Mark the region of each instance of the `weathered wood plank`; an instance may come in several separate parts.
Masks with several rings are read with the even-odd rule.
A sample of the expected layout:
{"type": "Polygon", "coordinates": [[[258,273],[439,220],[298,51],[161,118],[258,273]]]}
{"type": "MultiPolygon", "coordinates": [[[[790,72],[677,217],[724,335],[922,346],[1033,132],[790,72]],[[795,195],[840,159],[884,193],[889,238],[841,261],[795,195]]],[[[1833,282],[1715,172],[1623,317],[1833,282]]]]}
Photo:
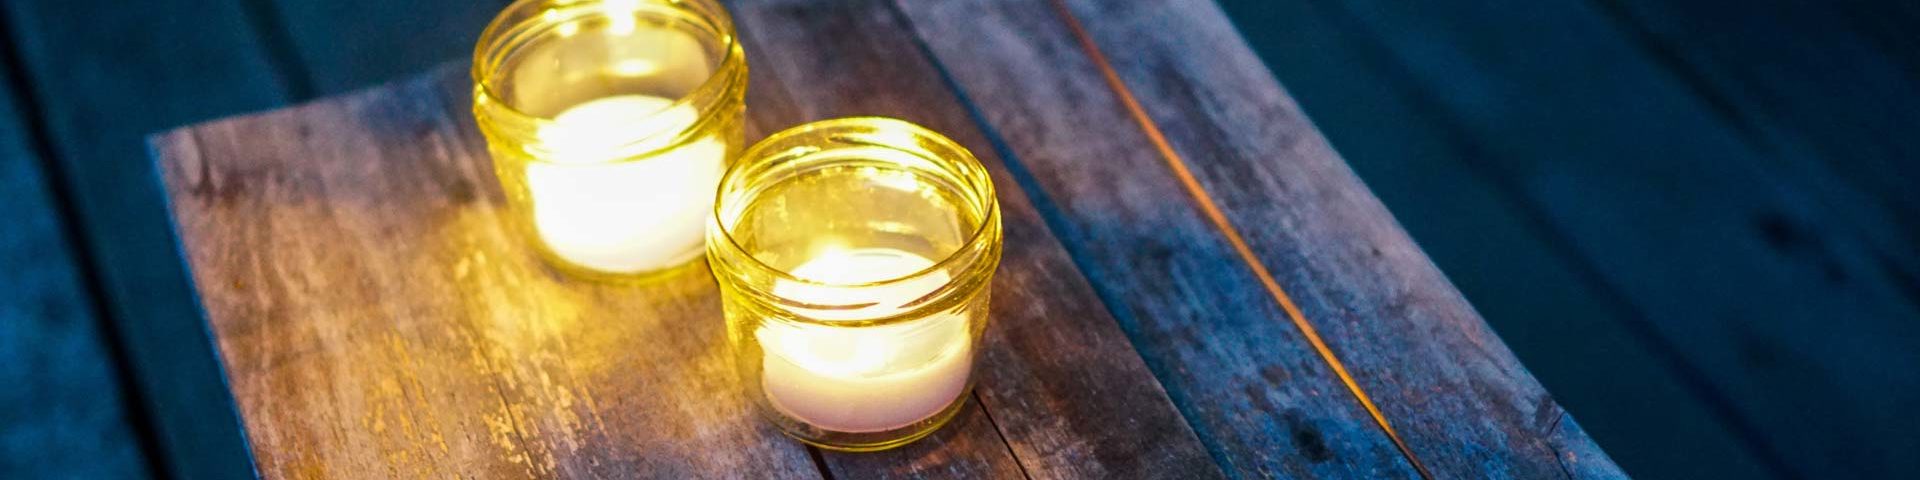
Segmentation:
{"type": "MultiPolygon", "coordinates": [[[[1645,325],[1640,312],[1593,276],[1589,260],[1559,238],[1518,190],[1473,167],[1479,146],[1432,110],[1433,100],[1405,87],[1406,77],[1394,64],[1382,64],[1377,40],[1333,18],[1316,2],[1221,1],[1223,7],[1278,78],[1345,159],[1564,408],[1581,419],[1586,430],[1624,470],[1652,478],[1761,478],[1767,476],[1764,464],[1725,417],[1733,413],[1697,391],[1701,373],[1645,325]]],[[[1471,91],[1477,86],[1446,84],[1433,91],[1471,91]]]]}
{"type": "Polygon", "coordinates": [[[1382,2],[1348,3],[1328,6],[1384,41],[1388,62],[1405,65],[1404,74],[1450,125],[1486,142],[1468,154],[1476,166],[1513,185],[1594,264],[1598,275],[1632,304],[1660,336],[1681,347],[1676,349],[1761,437],[1758,443],[1792,470],[1782,474],[1875,477],[1920,471],[1920,460],[1900,453],[1914,449],[1916,419],[1903,413],[1920,398],[1920,378],[1886,365],[1920,365],[1920,308],[1898,290],[1902,278],[1884,267],[1892,263],[1841,207],[1786,169],[1768,146],[1752,144],[1680,78],[1645,57],[1645,50],[1592,5],[1561,3],[1441,6],[1382,2]],[[1471,95],[1441,94],[1463,78],[1483,87],[1471,95]]]}
{"type": "Polygon", "coordinates": [[[999,435],[987,413],[980,405],[976,395],[952,423],[932,435],[900,449],[873,454],[825,454],[821,457],[835,478],[865,479],[961,478],[970,479],[1016,479],[1027,478],[1019,462],[999,435]]]}
{"type": "MultiPolygon", "coordinates": [[[[1143,312],[1126,325],[1141,350],[1203,433],[1234,469],[1251,474],[1307,473],[1266,453],[1302,438],[1300,422],[1289,431],[1266,422],[1332,413],[1330,408],[1291,410],[1320,398],[1353,404],[1353,398],[1311,349],[1258,277],[1269,270],[1310,328],[1319,332],[1406,443],[1411,455],[1439,477],[1619,476],[1615,468],[1534,381],[1309,125],[1210,2],[1075,3],[1058,9],[1039,2],[902,3],[934,51],[1060,208],[1060,215],[1084,240],[1083,256],[1101,285],[1149,285],[1171,274],[1190,283],[1185,271],[1237,279],[1187,291],[1174,288],[1121,288],[1124,303],[1143,312]],[[1236,239],[1214,230],[1208,205],[1192,201],[1166,156],[1191,164],[1194,184],[1215,197],[1225,221],[1239,227],[1248,249],[1236,253],[1236,239]],[[1164,146],[1125,116],[1132,112],[1166,134],[1164,146]],[[1083,46],[1113,54],[1114,70],[1104,72],[1083,46]],[[1294,413],[1247,418],[1239,412],[1271,409],[1275,402],[1294,413]],[[1108,80],[1140,102],[1135,113],[1108,80]],[[1085,38],[1074,31],[1072,18],[1085,19],[1085,38]],[[1236,308],[1212,313],[1203,309],[1225,302],[1236,308]],[[1169,232],[1199,232],[1198,238],[1180,238],[1169,232]],[[1318,383],[1301,396],[1300,383],[1318,383]],[[1246,397],[1220,394],[1245,389],[1246,397]]],[[[1408,474],[1392,444],[1357,428],[1341,440],[1366,442],[1308,451],[1314,473],[1408,474]]],[[[1377,429],[1362,412],[1338,423],[1377,429]]]]}
{"type": "Polygon", "coordinates": [[[511,2],[507,0],[443,0],[398,2],[383,0],[267,0],[261,2],[274,6],[270,13],[285,31],[265,33],[266,39],[290,43],[291,55],[309,80],[313,96],[334,94],[410,75],[449,61],[466,59],[471,56],[480,33],[493,16],[511,2]]]}
{"type": "MultiPolygon", "coordinates": [[[[98,327],[93,300],[82,284],[84,268],[69,241],[60,209],[41,160],[32,147],[29,127],[16,104],[10,70],[0,68],[0,191],[7,192],[7,200],[0,203],[0,270],[7,272],[0,276],[0,386],[0,441],[0,478],[134,478],[149,475],[147,462],[138,442],[113,363],[108,361],[108,341],[98,327]]],[[[0,48],[0,64],[14,60],[0,48]]]]}
{"type": "MultiPolygon", "coordinates": [[[[979,364],[978,397],[1005,443],[970,441],[973,469],[997,465],[995,449],[1008,449],[1029,476],[1039,478],[1101,477],[1218,476],[1203,447],[1046,226],[1026,194],[924,54],[893,8],[883,1],[823,2],[774,1],[730,2],[754,63],[748,108],[757,129],[766,132],[812,120],[855,115],[891,115],[931,127],[968,146],[992,171],[1003,211],[1007,246],[995,284],[990,344],[979,364]]],[[[825,454],[830,467],[853,477],[934,470],[915,449],[864,455],[825,454]]]]}
{"type": "Polygon", "coordinates": [[[98,267],[115,332],[127,352],[163,447],[164,462],[176,478],[243,478],[251,476],[237,420],[178,253],[155,174],[140,140],[146,133],[215,115],[268,107],[283,101],[278,81],[253,39],[253,30],[235,1],[14,0],[0,3],[21,57],[29,92],[41,108],[32,114],[46,126],[63,181],[76,200],[82,242],[98,267]]]}
{"type": "MultiPolygon", "coordinates": [[[[479,472],[590,473],[661,465],[619,465],[620,447],[610,452],[579,430],[633,430],[607,414],[608,399],[594,392],[618,387],[618,379],[566,382],[571,366],[509,359],[594,357],[564,347],[569,343],[619,344],[668,333],[551,332],[558,345],[509,343],[498,318],[479,325],[420,320],[395,324],[384,316],[414,315],[444,319],[450,310],[481,318],[485,312],[587,317],[567,324],[595,324],[591,316],[658,308],[631,291],[593,298],[621,305],[595,304],[559,314],[531,302],[568,291],[613,288],[575,285],[541,269],[484,217],[464,225],[408,224],[401,219],[458,217],[457,212],[498,208],[477,147],[445,142],[475,142],[463,106],[446,110],[455,125],[425,123],[434,98],[409,86],[269,115],[209,125],[168,135],[160,148],[195,271],[227,358],[264,473],[271,475],[307,474],[320,467],[337,474],[443,468],[450,462],[479,472]],[[440,450],[381,436],[325,435],[331,426],[358,421],[365,428],[398,424],[434,434],[452,446],[440,450]],[[491,422],[431,415],[438,411],[490,411],[491,401],[506,405],[507,420],[491,422]],[[502,435],[502,454],[462,432],[507,426],[527,437],[502,435]],[[594,423],[559,407],[602,404],[594,423]],[[527,393],[517,386],[546,375],[559,385],[527,393]],[[495,382],[445,373],[463,368],[507,379],[495,382]],[[325,248],[342,245],[383,245],[388,250],[353,252],[325,248]],[[495,290],[498,283],[512,283],[519,295],[473,294],[495,290]],[[376,171],[370,165],[408,165],[419,171],[376,171]],[[293,387],[312,388],[329,385],[299,402],[293,387]],[[411,206],[376,214],[374,204],[411,206]],[[447,268],[464,259],[481,265],[447,268]],[[589,446],[561,452],[570,441],[589,446]],[[451,390],[446,398],[422,393],[451,390]],[[447,128],[465,133],[448,140],[447,128]],[[350,286],[320,292],[323,285],[350,286]]],[[[1088,360],[1065,344],[1037,346],[1018,355],[1039,355],[1090,380],[1039,382],[1016,377],[1039,367],[1002,359],[1005,348],[989,348],[981,390],[1040,391],[1036,398],[1066,398],[1088,404],[1059,406],[1067,415],[1006,409],[1025,416],[1026,449],[1050,455],[1093,454],[1098,461],[1057,467],[1056,472],[1115,472],[1206,472],[1206,458],[1196,442],[1180,443],[1178,433],[1185,428],[1141,364],[1108,365],[1112,352],[1088,360]],[[1113,424],[1106,437],[1053,431],[1032,416],[1089,429],[1113,424]],[[1136,373],[1131,380],[1106,373],[1136,373]]],[[[1090,310],[1091,295],[1081,283],[1077,302],[1050,274],[1067,263],[1058,249],[1012,248],[1045,256],[1008,255],[1002,282],[1033,275],[1031,285],[999,287],[1014,312],[995,315],[1023,332],[1130,352],[1109,324],[1105,340],[1079,332],[1088,326],[1039,320],[1050,312],[1090,310]]],[[[991,451],[1009,460],[990,421],[980,430],[981,416],[958,425],[966,443],[978,445],[981,431],[996,438],[991,451]]],[[[1029,211],[1024,228],[1010,220],[1009,240],[1021,245],[1048,239],[1029,211]]],[[[711,291],[670,292],[682,302],[711,301],[711,291]]],[[[452,69],[446,90],[457,96],[465,87],[464,77],[452,69]]],[[[527,320],[510,331],[535,330],[542,321],[527,320]]],[[[691,398],[728,397],[731,392],[705,392],[691,398]]],[[[858,470],[861,458],[835,467],[858,470]]],[[[637,404],[621,411],[660,409],[637,404]]],[[[629,445],[646,439],[630,431],[629,445]]],[[[661,369],[695,369],[685,363],[661,369]]],[[[796,452],[798,444],[775,440],[796,452]]]]}
{"type": "Polygon", "coordinates": [[[715,291],[703,269],[644,286],[616,286],[569,280],[544,267],[503,227],[501,195],[468,112],[465,71],[448,67],[429,77],[332,101],[178,131],[156,140],[179,224],[263,474],[272,477],[496,476],[807,476],[817,472],[803,449],[758,421],[736,393],[721,338],[715,291]]]}

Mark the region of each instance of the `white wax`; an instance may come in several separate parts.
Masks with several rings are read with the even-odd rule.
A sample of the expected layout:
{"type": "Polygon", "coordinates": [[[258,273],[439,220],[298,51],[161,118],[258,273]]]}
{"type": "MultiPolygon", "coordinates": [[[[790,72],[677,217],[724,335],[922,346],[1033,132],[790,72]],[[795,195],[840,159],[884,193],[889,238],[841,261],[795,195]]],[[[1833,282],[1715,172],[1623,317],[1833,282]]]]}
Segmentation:
{"type": "Polygon", "coordinates": [[[567,261],[595,270],[618,273],[654,271],[683,263],[699,255],[703,246],[705,226],[724,167],[725,145],[720,138],[708,137],[648,156],[635,157],[671,144],[677,132],[687,129],[698,119],[698,111],[687,105],[672,106],[673,100],[644,95],[620,95],[588,101],[562,112],[538,132],[540,140],[549,151],[545,161],[528,163],[526,178],[531,197],[535,228],[549,249],[567,261]]]}
{"type": "MultiPolygon", "coordinates": [[[[971,341],[966,316],[950,313],[881,326],[845,327],[770,321],[756,332],[765,352],[763,382],[769,401],[785,414],[823,429],[844,432],[877,432],[903,427],[936,415],[962,393],[970,375],[971,341]]],[[[934,272],[913,280],[876,287],[838,287],[783,281],[773,288],[776,296],[818,305],[872,304],[858,309],[796,309],[795,313],[819,320],[836,321],[879,318],[906,311],[906,304],[924,296],[948,282],[946,272],[934,272]]],[[[796,277],[837,284],[858,283],[898,278],[931,267],[933,262],[911,253],[890,249],[864,249],[823,253],[792,271],[796,277]]]]}

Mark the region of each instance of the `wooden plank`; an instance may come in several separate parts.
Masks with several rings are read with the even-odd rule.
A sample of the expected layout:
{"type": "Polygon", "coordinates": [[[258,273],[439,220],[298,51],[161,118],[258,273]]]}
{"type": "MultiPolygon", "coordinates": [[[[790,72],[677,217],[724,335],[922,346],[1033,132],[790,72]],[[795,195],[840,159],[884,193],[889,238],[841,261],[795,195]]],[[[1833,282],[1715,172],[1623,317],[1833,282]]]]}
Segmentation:
{"type": "MultiPolygon", "coordinates": [[[[108,344],[81,276],[84,272],[66,232],[58,201],[29,136],[31,131],[16,104],[12,72],[0,68],[0,191],[7,192],[8,200],[0,203],[0,224],[7,225],[0,237],[0,297],[0,386],[0,433],[0,478],[132,478],[150,475],[113,363],[106,361],[108,344]]],[[[0,63],[13,61],[9,52],[0,51],[0,63]]]]}
{"type": "MultiPolygon", "coordinates": [[[[1624,470],[1652,478],[1762,478],[1768,474],[1761,459],[1726,417],[1734,413],[1705,392],[1700,371],[1680,358],[1676,349],[1644,324],[1642,314],[1596,277],[1586,258],[1561,239],[1517,189],[1472,167],[1478,154],[1476,141],[1459,133],[1431,109],[1432,100],[1404,87],[1406,75],[1380,62],[1377,41],[1335,20],[1315,2],[1221,1],[1221,6],[1241,29],[1250,44],[1345,159],[1564,408],[1582,420],[1584,428],[1624,470]]],[[[1470,91],[1474,86],[1448,86],[1446,91],[1470,91]]]]}
{"type": "Polygon", "coordinates": [[[1406,65],[1405,75],[1450,123],[1486,143],[1472,153],[1477,166],[1517,186],[1595,267],[1599,275],[1642,313],[1657,332],[1699,369],[1784,465],[1783,475],[1895,476],[1920,469],[1920,460],[1898,453],[1913,450],[1915,419],[1901,413],[1920,395],[1920,379],[1884,366],[1920,364],[1919,309],[1899,291],[1899,275],[1884,268],[1875,243],[1815,189],[1773,167],[1778,161],[1765,147],[1750,144],[1686,83],[1644,57],[1644,50],[1598,10],[1582,4],[1473,5],[1458,7],[1372,3],[1330,7],[1384,41],[1390,62],[1406,65]],[[1486,86],[1466,94],[1441,94],[1458,82],[1486,86]]]}
{"type": "Polygon", "coordinates": [[[501,217],[503,200],[470,116],[464,69],[446,68],[428,77],[336,100],[178,131],[155,140],[181,229],[263,476],[422,477],[464,473],[489,477],[650,475],[671,477],[728,475],[800,477],[817,473],[804,450],[759,420],[734,390],[734,370],[726,363],[713,284],[703,269],[643,286],[618,286],[570,280],[546,268],[507,231],[501,217]]]}
{"type": "MultiPolygon", "coordinates": [[[[1264,453],[1289,441],[1288,431],[1261,424],[1295,416],[1247,419],[1227,391],[1245,390],[1244,399],[1293,407],[1315,398],[1355,403],[1299,331],[1318,332],[1406,444],[1407,454],[1439,477],[1620,476],[1619,472],[1535,382],[1315,132],[1210,2],[1073,3],[1056,9],[1039,2],[973,1],[938,4],[902,3],[930,46],[1059,207],[1059,214],[1086,245],[1079,253],[1102,285],[1141,285],[1190,271],[1239,280],[1192,289],[1120,288],[1129,307],[1142,312],[1128,324],[1134,339],[1184,409],[1230,467],[1248,474],[1303,473],[1264,453]],[[1183,184],[1168,162],[1193,165],[1191,184],[1183,184]],[[1105,51],[1117,60],[1109,72],[1088,51],[1105,51]],[[1194,311],[1224,302],[1234,308],[1197,317],[1194,311]],[[1310,395],[1286,396],[1287,390],[1311,382],[1310,395]],[[1203,232],[1199,238],[1173,238],[1166,232],[1203,232]],[[1260,287],[1266,274],[1285,295],[1260,287]],[[1221,222],[1246,228],[1210,231],[1221,222]],[[1085,34],[1076,31],[1075,18],[1085,19],[1085,34]],[[1025,78],[1050,78],[1049,82],[1018,83],[1025,78]]],[[[1392,445],[1357,428],[1334,455],[1322,447],[1317,471],[1378,475],[1408,474],[1392,445]],[[1369,456],[1346,458],[1350,448],[1369,456]]],[[[1373,428],[1364,412],[1340,422],[1373,428]]]]}
{"type": "Polygon", "coordinates": [[[398,2],[382,0],[267,0],[273,11],[263,13],[285,29],[263,32],[269,42],[285,42],[305,77],[311,95],[330,95],[410,75],[449,61],[469,59],[480,34],[494,15],[511,2],[507,0],[443,0],[398,2]]]}
{"type": "MultiPolygon", "coordinates": [[[[455,226],[406,224],[403,219],[490,215],[499,202],[477,146],[446,142],[477,142],[464,106],[465,76],[453,68],[441,72],[449,102],[410,86],[174,133],[158,141],[185,237],[265,473],[271,476],[310,473],[416,472],[457,465],[467,470],[530,473],[592,473],[662,466],[618,464],[647,440],[635,425],[651,416],[612,417],[600,391],[621,388],[619,378],[586,379],[564,360],[615,354],[565,349],[568,344],[614,345],[648,339],[708,337],[685,331],[556,332],[559,340],[522,345],[502,340],[550,321],[504,321],[476,311],[540,312],[528,299],[604,290],[573,311],[569,325],[598,324],[593,316],[658,310],[691,301],[715,309],[705,276],[692,275],[674,290],[644,293],[553,278],[486,217],[455,226]],[[409,430],[448,442],[439,453],[385,430],[369,436],[328,434],[343,424],[409,430]],[[508,421],[448,418],[434,411],[493,411],[493,401],[506,406],[508,421]],[[425,321],[395,323],[378,317],[401,314],[447,319],[447,311],[466,312],[472,323],[425,321]],[[445,102],[453,125],[427,122],[424,102],[445,102]],[[504,426],[521,433],[493,446],[473,430],[504,426]],[[601,436],[579,437],[582,429],[624,432],[627,441],[608,447],[601,436]],[[326,246],[383,245],[386,249],[362,258],[326,246]],[[593,423],[565,407],[602,404],[593,423]],[[531,392],[520,389],[536,377],[560,384],[531,392]],[[368,165],[409,165],[422,171],[373,171],[368,165]],[[411,206],[372,216],[373,204],[411,206]],[[508,282],[519,295],[492,295],[508,282]],[[451,269],[461,259],[488,264],[451,269]],[[484,368],[476,376],[449,372],[484,368]],[[422,177],[460,177],[427,183],[422,177]],[[669,302],[643,300],[666,293],[669,302]],[[321,285],[348,285],[320,293],[321,285]],[[449,141],[447,128],[464,132],[449,141]]],[[[1015,419],[999,433],[984,414],[961,423],[940,453],[949,458],[966,444],[994,446],[984,465],[1006,474],[1004,435],[1022,439],[1018,449],[1052,472],[1206,472],[1207,459],[1173,409],[1115,329],[1042,319],[1054,312],[1099,312],[1085,286],[1045,272],[1071,271],[1060,249],[1013,248],[1000,281],[1028,284],[998,287],[997,325],[1010,325],[1013,348],[991,346],[983,363],[982,397],[986,406],[1042,399],[1049,413],[1004,406],[1015,419]],[[1035,371],[1063,377],[1080,377],[1039,383],[1035,371]],[[1080,354],[1073,345],[1112,348],[1080,354]],[[1000,390],[1031,397],[1004,400],[1000,390]]],[[[1048,244],[1032,213],[1007,200],[1010,242],[1048,244]]],[[[719,357],[674,363],[650,357],[634,363],[674,371],[718,368],[719,357]]],[[[717,323],[660,321],[651,328],[717,328],[717,323]]],[[[876,456],[834,463],[834,467],[856,474],[876,456]]],[[[799,445],[775,438],[784,459],[792,460],[799,445]]],[[[687,396],[711,403],[732,393],[707,391],[687,396]]],[[[778,108],[755,110],[756,124],[775,122],[760,111],[783,115],[778,108]]],[[[617,411],[657,411],[662,406],[631,405],[617,411]]],[[[759,98],[793,98],[764,87],[759,98]]],[[[727,371],[674,376],[705,378],[731,374],[727,371]]],[[[767,428],[749,415],[738,415],[763,433],[767,428]]],[[[910,463],[936,472],[942,461],[910,463]]],[[[799,467],[786,463],[785,474],[811,472],[799,467]]],[[[533,317],[569,315],[547,311],[533,317]]]]}
{"type": "Polygon", "coordinates": [[[997,431],[986,411],[980,406],[977,394],[955,419],[947,426],[930,436],[896,450],[863,454],[824,454],[821,458],[834,478],[885,479],[941,478],[996,479],[1015,479],[1026,478],[1025,472],[997,431]]]}
{"type": "MultiPolygon", "coordinates": [[[[893,8],[883,1],[825,2],[773,1],[732,1],[731,6],[754,62],[749,104],[755,127],[764,133],[812,120],[854,115],[890,115],[925,125],[968,145],[992,171],[1001,202],[1007,246],[994,288],[992,334],[979,366],[978,397],[1003,443],[970,440],[969,467],[1005,473],[994,458],[1007,449],[1030,477],[1206,477],[1219,475],[1200,443],[1059,244],[997,154],[925,56],[893,8]]],[[[855,477],[894,473],[939,470],[923,464],[919,449],[864,455],[826,454],[827,462],[838,474],[855,477]]]]}
{"type": "Polygon", "coordinates": [[[29,113],[45,125],[67,189],[75,196],[81,239],[98,267],[118,342],[125,347],[163,448],[161,454],[172,476],[183,478],[243,478],[252,476],[229,395],[226,391],[165,215],[164,201],[140,139],[145,133],[214,115],[267,107],[282,102],[280,84],[252,38],[253,30],[234,1],[18,0],[0,4],[20,57],[29,94],[38,100],[39,111],[29,113]]]}

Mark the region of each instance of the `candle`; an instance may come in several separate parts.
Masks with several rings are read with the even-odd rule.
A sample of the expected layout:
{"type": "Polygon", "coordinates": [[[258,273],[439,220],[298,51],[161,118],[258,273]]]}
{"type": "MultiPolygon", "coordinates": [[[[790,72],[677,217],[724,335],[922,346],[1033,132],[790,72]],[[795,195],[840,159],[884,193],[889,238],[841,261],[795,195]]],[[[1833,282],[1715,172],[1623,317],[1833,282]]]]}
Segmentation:
{"type": "Polygon", "coordinates": [[[595,270],[624,273],[658,270],[688,261],[701,253],[705,222],[712,208],[713,193],[725,168],[725,144],[711,135],[674,147],[677,134],[692,127],[699,117],[695,108],[660,97],[632,94],[593,99],[565,110],[538,131],[538,138],[549,151],[546,162],[529,162],[526,166],[526,182],[533,210],[533,222],[539,237],[555,255],[569,262],[595,270]]]}
{"type": "Polygon", "coordinates": [[[730,20],[716,0],[524,0],[505,8],[482,34],[473,57],[474,118],[489,147],[513,225],[544,259],[567,273],[593,279],[630,279],[675,268],[699,257],[719,180],[742,144],[747,65],[730,20]]]}
{"type": "MultiPolygon", "coordinates": [[[[763,366],[764,391],[773,406],[789,416],[827,430],[858,433],[886,431],[908,426],[938,414],[963,393],[969,376],[972,343],[966,315],[948,312],[896,323],[855,328],[790,322],[767,322],[755,333],[766,351],[763,366]]],[[[866,305],[848,309],[789,308],[796,314],[828,322],[879,319],[908,311],[908,305],[948,283],[949,277],[944,271],[929,272],[895,283],[861,287],[840,287],[907,277],[935,265],[926,258],[896,249],[869,248],[853,250],[831,250],[790,271],[794,277],[833,285],[781,281],[772,288],[775,295],[802,303],[821,305],[866,305]]]]}
{"type": "Polygon", "coordinates": [[[894,119],[865,117],[819,121],[773,134],[743,153],[721,180],[707,245],[710,265],[720,286],[731,351],[745,390],[763,415],[786,434],[824,449],[871,451],[898,447],[930,434],[955,417],[973,384],[971,370],[989,314],[989,285],[1000,258],[1002,239],[998,208],[987,171],[963,146],[922,127],[894,119]]]}

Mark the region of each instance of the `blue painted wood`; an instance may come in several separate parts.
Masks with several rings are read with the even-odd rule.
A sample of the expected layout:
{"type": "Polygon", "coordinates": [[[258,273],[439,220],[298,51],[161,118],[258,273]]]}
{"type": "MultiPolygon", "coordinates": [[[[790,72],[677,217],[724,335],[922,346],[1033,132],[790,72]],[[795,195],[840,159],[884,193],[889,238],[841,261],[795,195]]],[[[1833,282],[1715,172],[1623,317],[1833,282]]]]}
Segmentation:
{"type": "Polygon", "coordinates": [[[1584,435],[1559,436],[1577,427],[1522,369],[1378,206],[1314,132],[1210,2],[1071,2],[1071,16],[1088,20],[1084,40],[1046,3],[980,1],[933,4],[900,2],[924,37],[1039,192],[1050,199],[1052,221],[1115,309],[1133,340],[1219,459],[1230,471],[1249,476],[1411,476],[1415,459],[1441,478],[1542,477],[1584,473],[1604,477],[1621,475],[1584,435]],[[1272,273],[1410,447],[1396,467],[1391,461],[1397,450],[1375,425],[1373,436],[1349,422],[1369,423],[1320,402],[1356,402],[1224,234],[1212,224],[1121,99],[1108,80],[1129,86],[1148,121],[1164,130],[1170,147],[1247,239],[1259,263],[1272,273]],[[1113,71],[1105,71],[1086,54],[1083,40],[1112,56],[1113,71]]]}
{"type": "Polygon", "coordinates": [[[1439,121],[1477,142],[1457,155],[1515,189],[1594,266],[1594,271],[1689,363],[1704,372],[1709,386],[1766,458],[1781,458],[1780,473],[1902,477],[1920,468],[1911,455],[1915,419],[1903,413],[1920,395],[1920,379],[1887,365],[1920,365],[1916,305],[1898,289],[1899,278],[1876,253],[1883,243],[1850,218],[1823,185],[1809,185],[1764,145],[1753,144],[1678,75],[1650,59],[1640,45],[1592,5],[1552,3],[1435,5],[1380,2],[1320,3],[1383,46],[1382,64],[1399,65],[1412,97],[1430,99],[1439,121]]]}
{"type": "Polygon", "coordinates": [[[1524,195],[1472,166],[1477,152],[1474,138],[1449,124],[1423,93],[1405,87],[1406,76],[1394,65],[1382,65],[1377,40],[1351,28],[1315,2],[1221,1],[1248,41],[1353,168],[1543,384],[1625,470],[1654,478],[1765,477],[1761,462],[1690,383],[1700,374],[1675,355],[1672,346],[1632,323],[1639,312],[1593,274],[1586,255],[1570,249],[1524,195]]]}
{"type": "MultiPolygon", "coordinates": [[[[32,148],[31,130],[17,105],[10,71],[0,69],[0,188],[8,198],[0,203],[0,271],[0,349],[0,418],[0,478],[139,478],[149,473],[117,375],[95,315],[93,300],[82,283],[85,270],[68,238],[60,208],[39,155],[32,148]]],[[[12,59],[0,50],[0,63],[12,59]]]]}
{"type": "Polygon", "coordinates": [[[126,351],[161,443],[163,464],[174,477],[199,479],[244,478],[253,476],[238,423],[192,290],[188,286],[155,173],[144,148],[143,135],[184,122],[281,104],[286,98],[239,5],[231,1],[16,0],[0,3],[25,70],[24,80],[41,111],[25,113],[45,126],[65,184],[75,197],[82,242],[96,261],[118,342],[126,351]]]}

